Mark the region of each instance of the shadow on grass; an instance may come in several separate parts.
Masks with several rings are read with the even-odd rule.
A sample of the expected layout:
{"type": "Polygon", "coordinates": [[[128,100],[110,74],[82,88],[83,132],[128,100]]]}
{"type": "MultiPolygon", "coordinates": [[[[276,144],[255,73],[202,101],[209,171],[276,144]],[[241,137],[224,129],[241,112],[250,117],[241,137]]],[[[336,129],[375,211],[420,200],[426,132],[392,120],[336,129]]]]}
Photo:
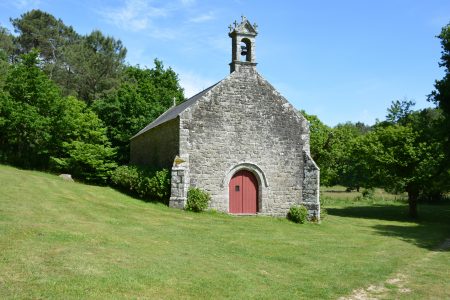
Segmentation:
{"type": "Polygon", "coordinates": [[[396,237],[400,239],[411,243],[419,247],[431,250],[436,249],[443,240],[450,237],[450,205],[446,204],[440,205],[419,205],[419,219],[411,219],[408,215],[408,207],[405,205],[379,205],[350,206],[339,208],[327,208],[328,214],[343,217],[369,219],[384,221],[390,221],[405,222],[405,225],[376,224],[372,226],[378,234],[385,236],[396,237]]]}
{"type": "Polygon", "coordinates": [[[169,206],[169,199],[151,199],[143,197],[141,197],[134,192],[129,190],[117,187],[118,186],[109,185],[109,187],[118,192],[126,195],[137,200],[149,203],[158,204],[158,203],[163,204],[166,206],[169,206]]]}
{"type": "Polygon", "coordinates": [[[384,205],[374,204],[376,205],[352,206],[348,206],[340,208],[327,208],[328,214],[337,216],[354,218],[375,219],[390,221],[403,221],[407,222],[414,221],[413,219],[409,218],[407,208],[407,206],[399,205],[384,205]]]}
{"type": "MultiPolygon", "coordinates": [[[[373,226],[377,233],[384,236],[396,237],[403,241],[411,243],[419,247],[424,248],[430,250],[437,250],[440,245],[450,234],[449,230],[449,226],[445,226],[445,224],[435,223],[421,223],[416,226],[381,225],[377,225],[373,226]]],[[[445,251],[449,251],[448,249],[445,251]]]]}

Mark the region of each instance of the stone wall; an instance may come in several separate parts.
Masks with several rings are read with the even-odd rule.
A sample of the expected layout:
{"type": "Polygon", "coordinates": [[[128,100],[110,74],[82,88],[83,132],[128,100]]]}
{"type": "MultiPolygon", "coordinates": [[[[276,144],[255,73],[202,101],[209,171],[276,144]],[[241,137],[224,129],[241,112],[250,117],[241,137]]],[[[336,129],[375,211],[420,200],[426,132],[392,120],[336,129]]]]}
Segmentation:
{"type": "Polygon", "coordinates": [[[170,207],[182,209],[185,207],[187,200],[187,193],[190,185],[189,168],[189,155],[184,155],[183,157],[177,156],[175,157],[171,171],[171,195],[169,203],[170,207]]]}
{"type": "Polygon", "coordinates": [[[303,151],[304,161],[304,170],[303,189],[302,202],[308,210],[309,218],[316,220],[320,220],[320,203],[319,199],[320,189],[320,171],[318,167],[311,157],[309,151],[303,151]]]}
{"type": "Polygon", "coordinates": [[[174,159],[179,153],[179,118],[175,118],[152,129],[132,139],[130,147],[130,163],[134,164],[151,166],[157,168],[166,168],[170,170],[174,161],[174,159]]]}
{"type": "Polygon", "coordinates": [[[242,65],[237,72],[231,74],[180,115],[180,156],[189,155],[189,169],[190,185],[199,187],[208,191],[212,195],[211,208],[228,212],[228,180],[238,169],[247,169],[254,173],[259,183],[259,213],[265,214],[285,216],[290,206],[308,201],[310,209],[310,213],[314,213],[312,198],[304,199],[310,193],[305,191],[318,188],[318,175],[313,179],[304,181],[304,176],[311,174],[303,169],[310,162],[304,158],[304,151],[309,155],[309,129],[307,121],[265,80],[257,73],[255,67],[242,65]]]}

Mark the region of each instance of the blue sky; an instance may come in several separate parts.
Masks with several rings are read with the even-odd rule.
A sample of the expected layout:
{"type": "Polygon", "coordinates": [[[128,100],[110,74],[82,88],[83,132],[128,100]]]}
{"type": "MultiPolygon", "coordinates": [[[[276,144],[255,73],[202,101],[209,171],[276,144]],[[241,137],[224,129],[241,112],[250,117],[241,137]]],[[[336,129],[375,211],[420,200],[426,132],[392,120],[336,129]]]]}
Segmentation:
{"type": "Polygon", "coordinates": [[[11,29],[9,18],[14,18],[31,9],[38,8],[48,12],[75,28],[77,32],[86,34],[95,29],[121,40],[128,49],[127,61],[131,64],[152,67],[154,58],[158,58],[178,72],[186,96],[190,96],[227,76],[231,57],[231,41],[227,34],[229,24],[244,14],[250,21],[258,24],[259,34],[256,41],[257,70],[268,80],[297,108],[317,115],[325,123],[332,126],[347,121],[361,121],[372,125],[377,118],[383,120],[391,101],[405,98],[417,101],[416,109],[431,106],[426,100],[426,95],[432,91],[434,80],[443,77],[443,71],[438,65],[441,51],[439,41],[436,37],[442,27],[450,22],[450,1],[429,0],[425,1],[399,0],[381,1],[293,1],[224,0],[220,1],[178,0],[171,1],[131,0],[2,0],[0,4],[0,25],[11,29]]]}

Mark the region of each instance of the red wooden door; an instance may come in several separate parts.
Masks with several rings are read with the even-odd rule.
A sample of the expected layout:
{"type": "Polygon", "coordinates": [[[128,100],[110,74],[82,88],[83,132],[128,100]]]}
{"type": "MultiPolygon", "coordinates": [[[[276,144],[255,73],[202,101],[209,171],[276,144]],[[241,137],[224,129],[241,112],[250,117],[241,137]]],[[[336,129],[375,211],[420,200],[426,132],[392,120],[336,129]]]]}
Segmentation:
{"type": "Polygon", "coordinates": [[[240,213],[251,214],[255,214],[257,211],[258,187],[257,181],[255,177],[251,172],[244,170],[238,172],[234,175],[230,181],[229,186],[229,212],[238,214],[240,213]]]}

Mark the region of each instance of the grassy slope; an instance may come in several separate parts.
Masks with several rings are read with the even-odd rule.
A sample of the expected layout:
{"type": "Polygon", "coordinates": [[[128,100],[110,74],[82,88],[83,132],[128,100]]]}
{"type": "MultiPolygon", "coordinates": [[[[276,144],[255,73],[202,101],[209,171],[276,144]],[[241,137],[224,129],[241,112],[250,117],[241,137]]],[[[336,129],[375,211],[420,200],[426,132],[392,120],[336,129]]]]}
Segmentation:
{"type": "Polygon", "coordinates": [[[403,204],[389,204],[366,206],[334,206],[322,224],[296,225],[285,220],[266,217],[235,217],[213,213],[196,214],[170,209],[161,205],[144,203],[107,188],[65,182],[52,175],[0,166],[0,298],[104,298],[108,297],[195,298],[229,297],[234,298],[336,298],[350,294],[355,289],[382,282],[400,272],[408,276],[413,293],[403,294],[393,287],[388,287],[392,296],[409,298],[450,297],[449,270],[450,252],[432,252],[435,247],[450,235],[450,206],[421,206],[422,219],[420,223],[409,222],[405,215],[406,209],[403,204]]]}

